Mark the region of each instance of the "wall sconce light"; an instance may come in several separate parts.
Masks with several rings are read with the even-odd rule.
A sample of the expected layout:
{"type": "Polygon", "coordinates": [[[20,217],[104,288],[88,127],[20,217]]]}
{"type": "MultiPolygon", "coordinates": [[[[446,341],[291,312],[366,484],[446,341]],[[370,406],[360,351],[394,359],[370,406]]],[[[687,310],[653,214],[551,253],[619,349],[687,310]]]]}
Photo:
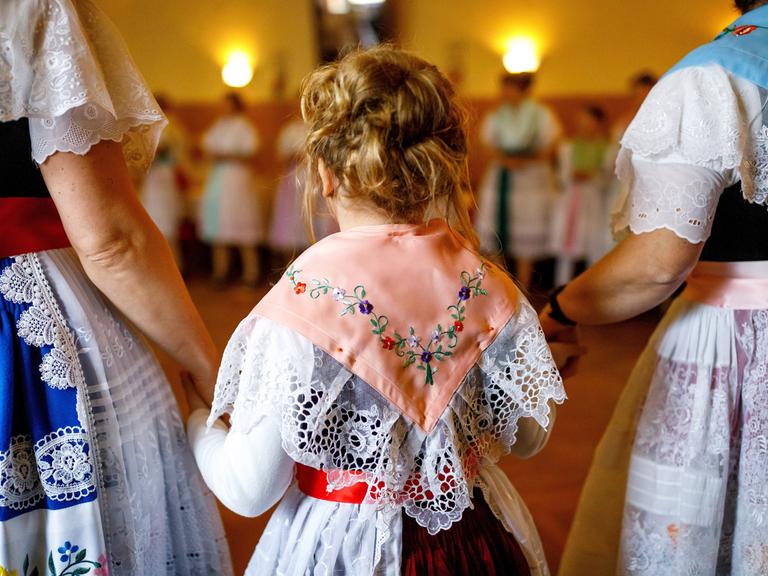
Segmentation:
{"type": "Polygon", "coordinates": [[[244,52],[240,51],[235,51],[230,54],[221,72],[222,79],[226,85],[235,88],[240,88],[249,84],[253,77],[253,68],[250,57],[244,52]]]}
{"type": "Polygon", "coordinates": [[[536,72],[540,65],[540,58],[538,48],[535,42],[529,37],[520,36],[512,39],[507,42],[507,49],[503,57],[503,64],[506,71],[512,74],[531,72],[536,72]]]}

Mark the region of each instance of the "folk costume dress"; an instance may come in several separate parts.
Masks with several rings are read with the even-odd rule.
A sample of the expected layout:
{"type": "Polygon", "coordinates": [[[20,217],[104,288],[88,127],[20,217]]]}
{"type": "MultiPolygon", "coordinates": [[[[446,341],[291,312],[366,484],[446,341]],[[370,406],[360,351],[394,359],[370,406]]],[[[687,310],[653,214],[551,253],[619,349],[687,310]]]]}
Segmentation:
{"type": "MultiPolygon", "coordinates": [[[[479,189],[477,227],[483,249],[488,252],[500,253],[513,257],[535,260],[550,255],[550,221],[555,195],[554,175],[550,163],[543,160],[529,163],[517,170],[509,170],[497,163],[490,167],[479,189]]],[[[548,108],[530,99],[526,99],[519,106],[503,105],[486,118],[482,126],[481,138],[487,146],[511,157],[527,157],[551,147],[559,138],[561,130],[558,120],[548,108]]]]}
{"type": "Polygon", "coordinates": [[[34,0],[0,3],[0,221],[0,537],[0,573],[22,576],[231,574],[223,530],[210,494],[197,473],[171,390],[157,362],[140,337],[87,279],[69,243],[37,165],[59,150],[83,155],[95,144],[105,139],[121,141],[129,167],[147,169],[165,120],[109,20],[88,0],[34,0]]]}
{"type": "Polygon", "coordinates": [[[580,260],[592,263],[601,257],[604,253],[603,239],[608,223],[604,216],[607,212],[606,203],[604,168],[609,146],[607,141],[599,138],[575,138],[564,143],[561,147],[559,155],[559,165],[563,191],[555,205],[553,213],[551,242],[553,252],[558,258],[556,277],[556,284],[560,285],[570,280],[573,274],[573,263],[580,260]]]}
{"type": "Polygon", "coordinates": [[[247,569],[248,575],[548,574],[547,565],[536,529],[526,507],[496,462],[520,441],[531,455],[543,447],[552,425],[550,406],[566,397],[534,311],[505,274],[470,250],[442,219],[423,225],[364,226],[331,235],[304,252],[235,332],[226,350],[211,414],[199,410],[189,419],[188,430],[198,463],[209,486],[226,505],[244,515],[259,515],[281,498],[247,569]],[[226,411],[232,415],[229,431],[217,418],[226,411]]]}
{"type": "Polygon", "coordinates": [[[155,159],[144,180],[141,192],[142,203],[150,216],[165,238],[171,243],[175,243],[179,235],[179,228],[185,213],[185,204],[184,193],[180,184],[179,172],[181,163],[186,152],[186,136],[175,119],[169,118],[169,122],[161,135],[155,159]]]}
{"type": "Polygon", "coordinates": [[[256,129],[244,114],[232,114],[219,119],[204,136],[202,144],[204,151],[215,159],[205,185],[201,206],[200,222],[202,239],[206,242],[216,244],[250,246],[258,244],[264,236],[262,207],[260,195],[250,159],[259,149],[259,137],[256,129]]]}
{"type": "Polygon", "coordinates": [[[768,6],[745,14],[711,43],[694,51],[668,73],[652,91],[623,138],[617,171],[630,188],[619,213],[618,228],[638,233],[664,228],[693,243],[705,242],[701,258],[687,282],[687,288],[670,308],[638,361],[596,453],[563,559],[561,575],[616,574],[639,576],[715,575],[755,576],[768,573],[768,285],[768,107],[768,6]]]}

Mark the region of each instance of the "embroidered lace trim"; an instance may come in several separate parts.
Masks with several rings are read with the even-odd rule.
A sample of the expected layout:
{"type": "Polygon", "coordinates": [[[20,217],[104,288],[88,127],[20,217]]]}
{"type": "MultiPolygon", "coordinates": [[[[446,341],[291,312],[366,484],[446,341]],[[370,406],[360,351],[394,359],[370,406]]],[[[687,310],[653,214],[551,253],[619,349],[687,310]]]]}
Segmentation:
{"type": "Polygon", "coordinates": [[[6,300],[19,304],[30,304],[29,308],[22,313],[17,323],[18,335],[30,346],[52,348],[43,357],[40,367],[41,379],[54,389],[77,388],[77,409],[80,425],[86,427],[88,421],[83,400],[85,384],[77,356],[77,346],[45,277],[40,261],[34,253],[14,257],[10,265],[5,268],[0,276],[0,293],[6,300]]]}
{"type": "Polygon", "coordinates": [[[562,402],[565,398],[562,381],[554,365],[534,310],[524,302],[519,313],[511,320],[467,376],[432,432],[427,434],[405,418],[377,392],[326,354],[298,335],[267,320],[251,317],[243,322],[233,336],[225,352],[209,424],[226,411],[232,414],[232,429],[246,432],[263,417],[280,417],[284,450],[297,462],[327,471],[329,483],[336,488],[364,479],[370,486],[365,502],[375,509],[393,513],[401,509],[433,534],[452,525],[469,505],[481,462],[496,462],[515,442],[519,418],[532,417],[543,427],[549,427],[549,401],[562,402]],[[359,475],[342,474],[346,470],[360,471],[359,475]]]}
{"type": "Polygon", "coordinates": [[[65,427],[52,432],[33,445],[30,437],[25,435],[12,437],[8,451],[0,451],[0,506],[20,510],[33,506],[45,497],[58,502],[64,502],[82,499],[96,490],[94,469],[89,452],[88,435],[82,427],[65,427]]]}

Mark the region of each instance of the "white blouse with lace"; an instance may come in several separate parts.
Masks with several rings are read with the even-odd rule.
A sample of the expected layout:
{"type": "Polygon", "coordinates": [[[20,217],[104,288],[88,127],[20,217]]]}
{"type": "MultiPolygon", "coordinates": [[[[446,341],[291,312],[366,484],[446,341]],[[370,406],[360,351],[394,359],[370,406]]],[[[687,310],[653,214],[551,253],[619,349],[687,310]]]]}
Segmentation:
{"type": "Polygon", "coordinates": [[[716,65],[681,69],[663,78],[651,92],[625,133],[616,166],[618,177],[627,184],[628,194],[617,203],[618,208],[614,216],[614,232],[619,234],[628,230],[636,234],[665,228],[693,243],[703,242],[709,236],[718,200],[723,190],[741,180],[745,198],[753,203],[768,204],[768,127],[764,125],[761,93],[758,87],[716,65]]]}
{"type": "Polygon", "coordinates": [[[40,164],[54,152],[63,151],[84,155],[95,144],[103,140],[121,141],[127,164],[135,170],[147,170],[166,120],[112,23],[90,0],[26,0],[0,2],[0,123],[25,117],[29,119],[33,158],[40,164]]]}
{"type": "Polygon", "coordinates": [[[473,487],[480,487],[490,508],[520,543],[534,575],[549,574],[536,528],[524,504],[496,462],[510,452],[525,457],[538,452],[545,444],[555,415],[551,403],[565,400],[562,381],[554,365],[534,310],[525,302],[467,375],[432,432],[423,432],[374,389],[298,333],[255,315],[243,321],[227,346],[209,422],[213,427],[206,431],[205,414],[197,411],[189,420],[188,430],[195,455],[206,482],[225,505],[244,516],[260,515],[283,496],[258,546],[246,574],[400,574],[401,511],[432,533],[450,528],[470,505],[473,487]],[[293,481],[293,462],[327,470],[330,485],[337,488],[364,478],[370,488],[363,504],[345,504],[306,497],[293,481]],[[469,457],[482,461],[478,475],[464,474],[469,457]],[[230,411],[231,429],[215,418],[230,411]],[[345,470],[357,470],[361,475],[339,474],[345,470]]]}

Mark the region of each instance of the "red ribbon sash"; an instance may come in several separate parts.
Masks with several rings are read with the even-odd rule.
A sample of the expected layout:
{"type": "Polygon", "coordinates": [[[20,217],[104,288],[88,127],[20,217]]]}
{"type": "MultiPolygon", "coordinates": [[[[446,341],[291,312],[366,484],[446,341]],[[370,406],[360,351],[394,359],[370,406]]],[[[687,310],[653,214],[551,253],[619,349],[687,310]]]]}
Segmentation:
{"type": "Polygon", "coordinates": [[[51,198],[0,198],[0,258],[33,252],[66,247],[70,245],[54,203],[51,198]]]}
{"type": "Polygon", "coordinates": [[[360,504],[364,501],[369,486],[364,482],[359,482],[353,485],[335,490],[330,491],[325,471],[309,467],[300,463],[296,463],[296,476],[299,488],[306,495],[317,499],[341,503],[360,504]]]}

